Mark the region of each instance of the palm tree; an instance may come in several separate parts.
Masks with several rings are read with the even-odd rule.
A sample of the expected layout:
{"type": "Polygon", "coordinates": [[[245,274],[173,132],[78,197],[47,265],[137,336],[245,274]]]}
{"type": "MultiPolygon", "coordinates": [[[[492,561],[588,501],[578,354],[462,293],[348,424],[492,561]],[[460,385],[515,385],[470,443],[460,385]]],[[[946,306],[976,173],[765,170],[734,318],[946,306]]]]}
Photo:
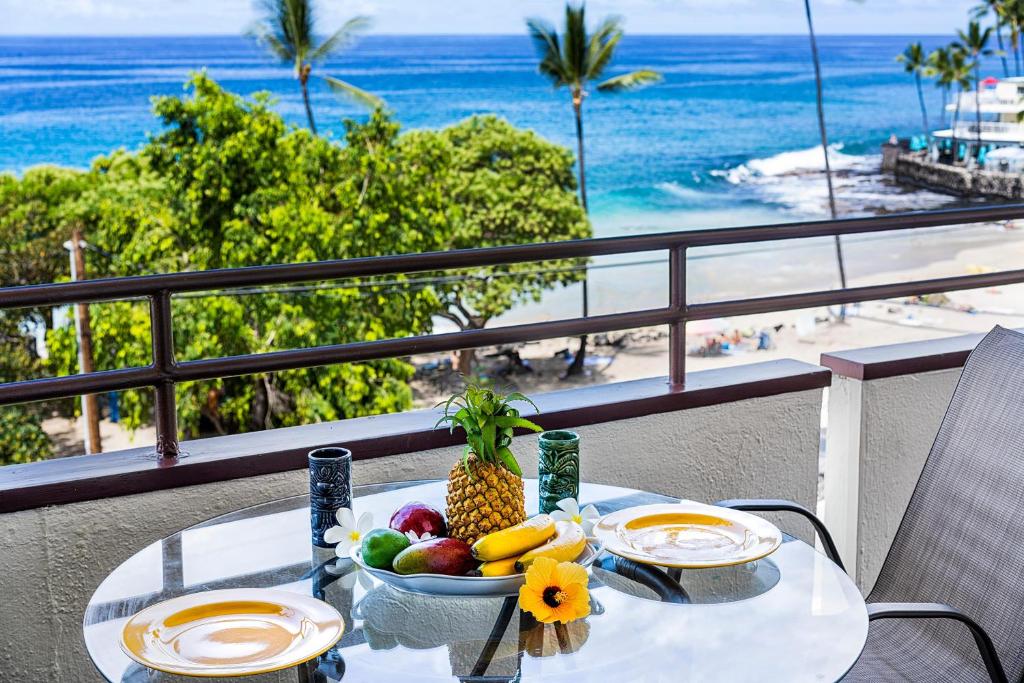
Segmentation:
{"type": "Polygon", "coordinates": [[[955,165],[957,160],[958,150],[958,140],[956,134],[959,121],[963,95],[972,88],[972,74],[976,64],[967,60],[967,56],[955,43],[948,48],[949,53],[948,76],[950,86],[956,85],[959,89],[956,98],[956,103],[951,130],[951,138],[953,150],[953,160],[955,165]]]}
{"type": "Polygon", "coordinates": [[[921,110],[923,129],[926,136],[929,132],[928,118],[925,101],[923,95],[921,77],[928,67],[928,62],[921,43],[917,42],[909,44],[902,54],[897,56],[897,61],[903,63],[906,72],[914,75],[919,104],[921,110]]]}
{"type": "Polygon", "coordinates": [[[1024,24],[1024,2],[1020,0],[1001,0],[999,8],[1000,15],[1008,28],[1010,48],[1014,58],[1016,76],[1021,76],[1021,35],[1024,24]]]}
{"type": "MultiPolygon", "coordinates": [[[[823,88],[820,62],[813,22],[810,0],[804,0],[804,5],[815,75],[817,115],[820,138],[823,151],[826,179],[828,191],[830,214],[833,220],[837,218],[837,212],[829,156],[827,129],[824,115],[823,98],[823,88]]],[[[847,285],[842,247],[840,236],[836,234],[835,239],[836,254],[841,287],[845,289],[847,285]]],[[[840,320],[845,319],[845,305],[840,310],[840,320]]]]}
{"type": "MultiPolygon", "coordinates": [[[[622,20],[617,17],[609,17],[603,20],[592,34],[588,34],[585,18],[585,4],[567,4],[565,8],[565,25],[561,37],[551,23],[538,19],[527,19],[527,26],[540,58],[538,72],[549,79],[556,89],[565,88],[569,89],[575,119],[578,154],[580,199],[584,211],[588,211],[585,168],[583,114],[583,105],[591,83],[602,78],[623,35],[622,20]]],[[[612,77],[597,83],[595,90],[605,93],[618,93],[633,90],[660,81],[662,77],[657,71],[643,69],[612,77]]],[[[585,335],[580,340],[580,347],[567,373],[574,374],[582,372],[587,340],[585,335]]],[[[588,316],[588,296],[587,277],[585,272],[583,283],[583,316],[588,316]]]]}
{"type": "MultiPolygon", "coordinates": [[[[995,34],[1003,70],[1005,77],[1009,77],[1009,70],[1004,48],[1003,31],[1003,27],[1009,23],[1007,17],[1007,11],[1009,3],[1004,0],[982,0],[972,11],[973,16],[977,19],[981,19],[992,13],[995,21],[995,34]]],[[[1019,63],[1018,65],[1018,76],[1019,74],[1019,63]]]]}
{"type": "MultiPolygon", "coordinates": [[[[309,96],[308,84],[313,64],[322,61],[334,53],[352,44],[357,34],[369,27],[369,19],[361,16],[352,18],[325,40],[318,42],[316,35],[316,21],[313,0],[258,0],[265,18],[253,26],[248,33],[263,45],[284,64],[294,64],[296,78],[299,82],[310,130],[315,136],[317,132],[309,96]]],[[[347,82],[328,76],[323,77],[333,91],[371,108],[380,107],[383,103],[381,99],[347,82]]]]}
{"type": "Polygon", "coordinates": [[[955,44],[958,49],[963,52],[965,56],[971,58],[971,63],[974,69],[976,133],[978,150],[981,146],[982,134],[981,125],[980,94],[981,84],[980,71],[981,57],[991,55],[995,52],[987,47],[993,30],[990,26],[982,29],[978,21],[970,21],[966,32],[958,31],[959,40],[955,44]]]}
{"type": "Polygon", "coordinates": [[[946,116],[946,109],[948,104],[949,94],[953,84],[953,71],[951,67],[952,53],[950,49],[944,47],[933,50],[929,55],[926,73],[936,79],[936,86],[942,90],[942,107],[941,124],[945,126],[946,116]]]}

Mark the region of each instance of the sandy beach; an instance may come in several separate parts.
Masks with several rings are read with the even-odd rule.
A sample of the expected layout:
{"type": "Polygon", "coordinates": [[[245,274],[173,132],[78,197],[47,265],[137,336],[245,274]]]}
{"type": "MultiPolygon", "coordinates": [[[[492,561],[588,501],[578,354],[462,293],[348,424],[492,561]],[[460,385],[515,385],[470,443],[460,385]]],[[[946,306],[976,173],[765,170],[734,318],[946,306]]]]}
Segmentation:
{"type": "MultiPolygon", "coordinates": [[[[836,322],[833,309],[819,308],[735,317],[715,323],[729,336],[738,331],[742,338],[736,348],[720,355],[708,356],[689,353],[686,364],[689,372],[712,368],[786,358],[818,364],[821,353],[987,331],[996,325],[1015,327],[1024,324],[1024,285],[956,292],[927,298],[927,302],[906,299],[868,302],[847,307],[846,322],[836,322]],[[758,350],[757,334],[765,329],[771,337],[770,349],[758,350]]],[[[578,384],[604,383],[667,375],[669,342],[664,327],[593,336],[586,377],[563,379],[565,360],[554,355],[577,347],[575,339],[561,339],[520,345],[517,350],[530,371],[513,372],[507,357],[486,358],[497,349],[482,349],[479,353],[481,370],[500,384],[531,392],[555,390],[578,384]]],[[[852,285],[866,285],[1016,269],[1024,262],[1024,244],[1018,231],[1000,226],[987,226],[993,230],[1002,230],[1006,238],[978,247],[960,249],[953,256],[908,270],[873,273],[850,280],[852,285]]],[[[442,371],[422,372],[414,384],[418,406],[432,405],[456,380],[442,371]]],[[[687,345],[692,351],[705,345],[711,335],[702,333],[710,328],[706,323],[696,322],[688,326],[687,345]]],[[[445,364],[448,355],[413,358],[417,367],[445,364]]]]}

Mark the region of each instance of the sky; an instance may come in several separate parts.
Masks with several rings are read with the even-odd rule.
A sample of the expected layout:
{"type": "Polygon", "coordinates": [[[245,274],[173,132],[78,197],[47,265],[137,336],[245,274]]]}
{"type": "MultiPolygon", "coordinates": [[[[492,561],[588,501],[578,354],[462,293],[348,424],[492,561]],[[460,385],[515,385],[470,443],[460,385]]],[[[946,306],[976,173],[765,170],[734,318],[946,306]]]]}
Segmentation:
{"type": "MultiPolygon", "coordinates": [[[[238,34],[257,18],[253,0],[0,0],[0,35],[171,35],[238,34]]],[[[376,34],[514,34],[523,31],[523,17],[534,16],[557,20],[564,0],[319,0],[319,17],[325,32],[355,14],[372,16],[376,34]]],[[[803,0],[590,0],[587,13],[594,17],[617,13],[625,18],[627,31],[635,33],[692,34],[791,34],[804,32],[803,0]]],[[[965,23],[969,10],[978,0],[813,0],[816,27],[821,34],[948,34],[965,23]]]]}

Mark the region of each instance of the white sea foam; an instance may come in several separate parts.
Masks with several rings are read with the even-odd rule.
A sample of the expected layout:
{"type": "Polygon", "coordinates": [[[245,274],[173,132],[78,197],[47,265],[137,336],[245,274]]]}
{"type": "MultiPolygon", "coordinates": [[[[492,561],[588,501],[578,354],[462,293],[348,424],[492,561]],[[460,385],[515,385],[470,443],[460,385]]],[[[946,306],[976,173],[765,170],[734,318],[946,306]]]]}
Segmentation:
{"type": "MultiPolygon", "coordinates": [[[[730,169],[711,172],[735,186],[747,188],[760,200],[776,204],[804,217],[817,217],[825,215],[828,209],[828,195],[824,172],[824,154],[820,145],[812,148],[785,152],[766,158],[754,159],[730,169]]],[[[843,153],[841,143],[829,146],[829,157],[838,209],[843,215],[851,215],[935,208],[953,202],[951,197],[931,192],[914,190],[898,185],[880,170],[881,155],[855,155],[843,153]]]]}
{"type": "Polygon", "coordinates": [[[696,201],[705,202],[713,196],[706,192],[674,182],[673,181],[656,183],[655,188],[676,198],[689,201],[696,201]]]}
{"type": "MultiPolygon", "coordinates": [[[[806,149],[784,152],[766,158],[754,159],[731,169],[712,171],[713,175],[721,177],[734,184],[748,182],[754,178],[763,178],[794,174],[803,174],[824,171],[825,161],[821,145],[806,149]]],[[[841,151],[844,146],[840,143],[829,146],[829,159],[832,170],[847,170],[868,166],[871,162],[871,157],[843,154],[841,151]]]]}

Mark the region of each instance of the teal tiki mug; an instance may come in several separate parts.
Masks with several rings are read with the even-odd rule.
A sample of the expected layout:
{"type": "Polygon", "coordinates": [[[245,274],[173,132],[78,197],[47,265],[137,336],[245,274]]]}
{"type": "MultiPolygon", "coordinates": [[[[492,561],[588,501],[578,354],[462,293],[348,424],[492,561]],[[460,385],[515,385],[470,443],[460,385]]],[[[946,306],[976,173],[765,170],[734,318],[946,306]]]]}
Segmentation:
{"type": "Polygon", "coordinates": [[[539,438],[539,513],[549,513],[557,509],[557,503],[564,498],[579,498],[579,448],[580,438],[577,433],[565,430],[543,432],[539,438]]]}

